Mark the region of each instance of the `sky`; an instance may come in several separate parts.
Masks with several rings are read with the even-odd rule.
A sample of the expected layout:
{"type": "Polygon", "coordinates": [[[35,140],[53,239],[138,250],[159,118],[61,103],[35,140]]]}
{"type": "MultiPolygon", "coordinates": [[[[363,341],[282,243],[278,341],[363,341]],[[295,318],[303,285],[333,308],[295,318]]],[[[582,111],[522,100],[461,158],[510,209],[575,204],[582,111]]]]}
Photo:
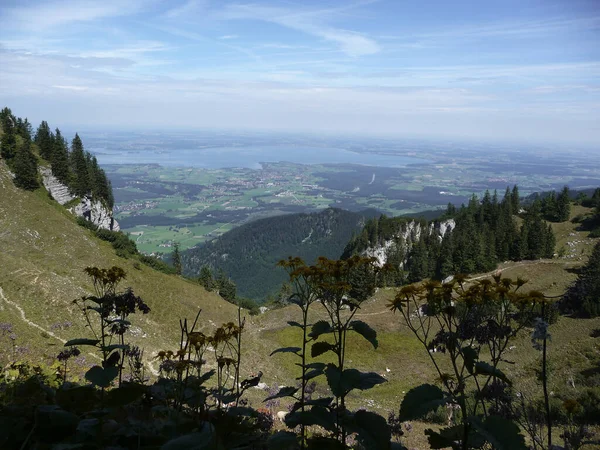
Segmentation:
{"type": "Polygon", "coordinates": [[[394,0],[328,1],[307,0],[236,2],[212,0],[64,0],[60,1],[0,0],[0,106],[9,106],[17,116],[27,116],[34,124],[46,119],[51,126],[162,130],[215,128],[393,136],[456,137],[496,140],[503,139],[600,145],[600,0],[394,0]]]}

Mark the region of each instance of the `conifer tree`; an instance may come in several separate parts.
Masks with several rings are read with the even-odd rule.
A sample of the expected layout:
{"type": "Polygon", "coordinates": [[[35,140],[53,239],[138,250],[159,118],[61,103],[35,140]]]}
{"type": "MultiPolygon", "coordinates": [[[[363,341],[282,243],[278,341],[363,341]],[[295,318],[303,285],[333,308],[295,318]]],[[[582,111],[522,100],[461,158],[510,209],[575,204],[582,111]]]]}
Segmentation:
{"type": "Polygon", "coordinates": [[[512,191],[511,195],[511,199],[513,214],[519,214],[520,208],[520,199],[519,190],[517,185],[514,185],[512,191]]]}
{"type": "Polygon", "coordinates": [[[203,266],[200,271],[198,281],[206,290],[210,292],[214,290],[217,286],[211,271],[208,266],[203,266]]]}
{"type": "Polygon", "coordinates": [[[88,171],[88,166],[85,155],[82,142],[77,133],[76,134],[72,141],[70,157],[73,176],[72,189],[76,196],[82,197],[91,192],[90,175],[88,171]]]}
{"type": "Polygon", "coordinates": [[[569,220],[570,212],[570,205],[569,188],[566,185],[558,196],[556,202],[556,217],[557,221],[562,222],[569,220]]]}
{"type": "Polygon", "coordinates": [[[181,275],[182,273],[182,264],[180,250],[180,246],[178,242],[174,242],[174,248],[172,256],[173,263],[173,267],[174,267],[177,275],[181,275]]]}
{"type": "Polygon", "coordinates": [[[17,187],[28,190],[33,190],[39,187],[38,174],[37,160],[31,149],[31,141],[25,140],[22,146],[18,148],[12,165],[15,175],[14,183],[17,187]]]}
{"type": "Polygon", "coordinates": [[[38,128],[34,139],[40,151],[40,156],[47,161],[51,161],[53,153],[54,143],[54,137],[46,121],[42,121],[38,128]]]}
{"type": "Polygon", "coordinates": [[[58,128],[56,128],[52,156],[51,158],[52,172],[57,179],[61,182],[68,185],[70,180],[69,159],[67,144],[58,128]]]}
{"type": "Polygon", "coordinates": [[[16,120],[9,108],[4,108],[0,113],[0,124],[2,127],[3,133],[0,145],[0,156],[8,161],[12,160],[16,154],[16,120]]]}

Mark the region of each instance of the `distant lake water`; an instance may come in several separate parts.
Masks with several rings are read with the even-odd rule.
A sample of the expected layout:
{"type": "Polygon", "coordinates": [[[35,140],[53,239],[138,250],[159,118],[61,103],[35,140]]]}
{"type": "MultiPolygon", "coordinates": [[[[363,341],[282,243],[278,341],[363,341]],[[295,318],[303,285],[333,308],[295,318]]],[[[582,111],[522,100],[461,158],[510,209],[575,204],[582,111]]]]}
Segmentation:
{"type": "Polygon", "coordinates": [[[153,150],[120,150],[96,148],[92,150],[101,164],[159,164],[165,166],[175,166],[209,168],[245,168],[260,169],[263,162],[287,162],[303,164],[351,164],[386,167],[401,167],[411,164],[423,164],[431,161],[411,157],[391,155],[359,153],[339,148],[293,146],[277,146],[212,147],[208,148],[153,150]]]}

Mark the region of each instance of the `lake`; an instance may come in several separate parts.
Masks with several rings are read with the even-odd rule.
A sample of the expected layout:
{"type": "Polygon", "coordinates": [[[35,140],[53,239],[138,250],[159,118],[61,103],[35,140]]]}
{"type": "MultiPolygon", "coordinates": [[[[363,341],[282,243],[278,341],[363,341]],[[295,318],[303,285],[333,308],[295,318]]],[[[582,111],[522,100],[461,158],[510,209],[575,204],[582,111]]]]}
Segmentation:
{"type": "Polygon", "coordinates": [[[175,166],[209,168],[229,168],[234,167],[260,169],[263,162],[287,162],[303,164],[353,164],[369,166],[392,167],[403,167],[410,164],[419,164],[428,163],[428,160],[397,155],[390,155],[359,153],[339,148],[278,145],[274,146],[244,146],[157,150],[123,150],[99,148],[91,149],[96,156],[100,164],[159,164],[165,166],[175,166]]]}

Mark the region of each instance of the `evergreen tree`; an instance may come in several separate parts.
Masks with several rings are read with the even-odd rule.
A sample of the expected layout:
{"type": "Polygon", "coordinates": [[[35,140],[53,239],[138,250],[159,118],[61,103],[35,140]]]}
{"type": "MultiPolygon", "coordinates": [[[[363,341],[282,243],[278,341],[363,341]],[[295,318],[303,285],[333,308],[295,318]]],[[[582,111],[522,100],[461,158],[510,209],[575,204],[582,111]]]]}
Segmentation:
{"type": "Polygon", "coordinates": [[[53,153],[54,145],[54,137],[46,121],[42,121],[38,128],[34,139],[40,151],[40,156],[47,161],[51,161],[53,153]]]}
{"type": "Polygon", "coordinates": [[[26,139],[21,147],[17,149],[16,155],[12,166],[15,174],[14,182],[17,187],[29,190],[33,190],[39,187],[37,160],[31,149],[31,142],[26,139]]]}
{"type": "Polygon", "coordinates": [[[600,316],[600,241],[595,245],[587,264],[581,270],[578,280],[570,286],[560,303],[561,311],[587,317],[593,317],[600,316]]]}
{"type": "Polygon", "coordinates": [[[545,247],[543,256],[546,258],[554,258],[554,252],[556,244],[556,239],[553,231],[551,225],[548,226],[546,230],[545,247]]]}
{"type": "Polygon", "coordinates": [[[210,292],[214,290],[217,286],[216,287],[216,282],[210,269],[208,266],[203,266],[200,271],[198,281],[206,290],[210,292]]]}
{"type": "Polygon", "coordinates": [[[77,133],[72,141],[70,157],[71,161],[71,166],[73,175],[72,190],[77,196],[82,197],[91,192],[90,177],[82,142],[77,133]]]}
{"type": "Polygon", "coordinates": [[[519,190],[517,185],[514,185],[512,190],[511,197],[512,208],[513,214],[519,214],[520,208],[520,201],[519,190]]]}
{"type": "Polygon", "coordinates": [[[235,302],[237,295],[237,289],[235,283],[228,278],[224,271],[220,270],[218,275],[216,279],[216,282],[220,296],[231,303],[235,302]]]}
{"type": "Polygon", "coordinates": [[[181,275],[182,271],[182,264],[180,250],[180,246],[178,242],[175,242],[173,247],[174,247],[173,253],[172,254],[173,266],[175,269],[177,275],[181,275]]]}
{"type": "Polygon", "coordinates": [[[568,221],[570,216],[570,202],[569,189],[565,185],[561,192],[558,196],[556,202],[556,220],[560,222],[568,221]]]}
{"type": "Polygon", "coordinates": [[[440,254],[437,264],[436,271],[436,276],[438,279],[442,280],[456,272],[453,259],[454,249],[453,240],[453,232],[449,230],[444,235],[441,243],[440,254]]]}
{"type": "Polygon", "coordinates": [[[64,184],[69,185],[70,180],[69,159],[67,143],[64,139],[58,127],[55,132],[53,150],[51,160],[52,172],[59,181],[64,184]]]}
{"type": "Polygon", "coordinates": [[[32,138],[32,128],[31,124],[26,117],[23,121],[21,118],[18,118],[17,123],[17,133],[26,141],[31,142],[32,138]]]}
{"type": "Polygon", "coordinates": [[[17,148],[16,133],[16,120],[9,108],[4,108],[0,113],[0,123],[3,133],[0,145],[0,156],[7,161],[11,160],[15,157],[17,148]]]}

